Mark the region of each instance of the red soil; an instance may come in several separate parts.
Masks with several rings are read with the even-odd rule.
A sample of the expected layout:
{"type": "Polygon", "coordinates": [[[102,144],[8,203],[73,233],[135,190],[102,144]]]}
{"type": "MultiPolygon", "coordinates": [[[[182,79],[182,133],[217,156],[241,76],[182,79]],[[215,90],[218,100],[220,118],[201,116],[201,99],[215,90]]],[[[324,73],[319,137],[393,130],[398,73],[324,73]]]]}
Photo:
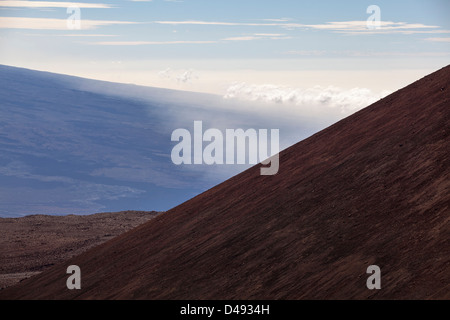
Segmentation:
{"type": "Polygon", "coordinates": [[[34,215],[18,218],[0,218],[0,272],[0,288],[5,288],[31,276],[40,273],[55,264],[60,263],[138,226],[157,216],[158,212],[148,212],[126,211],[127,212],[103,213],[88,215],[70,215],[64,216],[34,215]]]}

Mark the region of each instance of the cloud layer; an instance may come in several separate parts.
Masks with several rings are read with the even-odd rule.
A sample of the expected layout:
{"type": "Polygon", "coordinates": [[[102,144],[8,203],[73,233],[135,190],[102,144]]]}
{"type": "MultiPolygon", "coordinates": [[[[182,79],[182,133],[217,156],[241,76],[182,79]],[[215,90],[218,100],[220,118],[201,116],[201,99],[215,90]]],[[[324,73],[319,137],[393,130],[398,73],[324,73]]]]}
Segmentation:
{"type": "Polygon", "coordinates": [[[112,8],[112,6],[107,4],[97,3],[91,3],[69,2],[45,1],[0,1],[0,7],[11,7],[34,8],[66,8],[70,6],[74,6],[80,8],[112,8]]]}
{"type": "Polygon", "coordinates": [[[322,107],[337,110],[344,114],[348,114],[369,105],[374,102],[391,93],[386,91],[377,94],[366,88],[354,88],[345,90],[338,87],[330,86],[326,87],[316,86],[304,89],[300,88],[294,88],[269,84],[261,85],[242,83],[235,83],[229,87],[224,97],[227,99],[236,99],[246,101],[272,103],[290,105],[305,109],[322,107]]]}
{"type": "MultiPolygon", "coordinates": [[[[35,18],[23,17],[0,17],[0,29],[24,29],[47,30],[70,30],[68,27],[68,19],[35,18]]],[[[86,30],[95,29],[99,27],[112,25],[123,24],[134,24],[134,22],[120,21],[89,20],[83,19],[81,22],[81,29],[86,30]]]]}

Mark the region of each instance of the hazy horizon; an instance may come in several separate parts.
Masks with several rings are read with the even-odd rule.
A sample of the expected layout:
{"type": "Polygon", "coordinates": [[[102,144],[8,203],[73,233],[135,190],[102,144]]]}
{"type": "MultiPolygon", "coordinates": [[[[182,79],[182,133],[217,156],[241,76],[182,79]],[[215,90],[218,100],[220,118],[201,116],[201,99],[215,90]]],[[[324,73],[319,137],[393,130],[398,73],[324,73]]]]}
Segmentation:
{"type": "Polygon", "coordinates": [[[0,1],[0,63],[8,65],[108,81],[215,94],[225,96],[239,85],[244,92],[263,86],[277,87],[285,91],[306,90],[317,86],[338,88],[343,91],[358,88],[371,91],[374,96],[386,91],[394,91],[450,62],[450,24],[444,12],[450,12],[450,2],[441,0],[429,1],[348,1],[344,4],[328,0],[311,3],[303,1],[207,1],[201,0],[103,1],[77,2],[78,10],[70,9],[70,2],[58,1],[0,1]],[[376,5],[380,12],[373,11],[372,5],[376,5]]]}

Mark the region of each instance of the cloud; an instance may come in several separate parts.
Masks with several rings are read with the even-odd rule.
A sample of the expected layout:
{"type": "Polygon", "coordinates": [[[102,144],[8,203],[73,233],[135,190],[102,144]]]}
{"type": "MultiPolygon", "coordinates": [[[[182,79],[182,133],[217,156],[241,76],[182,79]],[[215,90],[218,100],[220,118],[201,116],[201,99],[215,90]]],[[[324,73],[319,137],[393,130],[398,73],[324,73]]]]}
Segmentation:
{"type": "Polygon", "coordinates": [[[222,41],[247,41],[258,40],[267,39],[276,40],[285,39],[289,39],[292,37],[288,37],[284,34],[263,33],[256,33],[252,35],[239,36],[235,37],[230,37],[222,39],[222,41]]]}
{"type": "Polygon", "coordinates": [[[165,79],[174,80],[180,84],[186,84],[190,83],[194,80],[199,79],[199,77],[195,71],[191,69],[183,71],[182,71],[176,75],[175,74],[177,71],[172,70],[171,68],[168,68],[159,72],[158,71],[158,76],[165,79]]]}
{"type": "Polygon", "coordinates": [[[254,35],[230,37],[219,40],[187,40],[165,41],[104,41],[92,43],[91,44],[99,45],[112,46],[130,46],[153,45],[167,45],[190,44],[213,44],[218,43],[222,41],[246,41],[266,39],[278,40],[281,39],[289,39],[283,34],[254,34],[254,35]]]}
{"type": "MultiPolygon", "coordinates": [[[[99,34],[65,34],[63,35],[52,35],[55,36],[72,37],[117,37],[118,35],[99,34]]],[[[47,34],[46,36],[48,36],[47,34]]]]}
{"type": "Polygon", "coordinates": [[[420,34],[445,34],[450,33],[450,30],[404,30],[400,28],[396,28],[398,29],[375,29],[371,30],[367,29],[368,30],[349,31],[337,30],[336,33],[341,33],[349,35],[360,35],[365,34],[363,35],[380,34],[401,34],[405,35],[420,34]]]}
{"type": "Polygon", "coordinates": [[[37,8],[66,8],[71,6],[75,6],[81,8],[112,8],[112,6],[108,4],[92,3],[67,2],[40,1],[0,1],[0,7],[14,7],[37,8]]]}
{"type": "Polygon", "coordinates": [[[428,41],[439,42],[450,42],[450,37],[444,37],[438,38],[440,37],[433,37],[435,38],[430,38],[424,39],[428,41]]]}
{"type": "Polygon", "coordinates": [[[241,36],[239,37],[231,37],[222,39],[222,40],[227,41],[248,41],[261,39],[261,37],[251,36],[241,36]]]}
{"type": "Polygon", "coordinates": [[[48,36],[55,37],[116,37],[119,35],[105,34],[84,34],[80,33],[66,34],[50,34],[52,35],[47,34],[29,33],[24,33],[23,35],[27,36],[36,37],[50,37],[48,36]]]}
{"type": "Polygon", "coordinates": [[[286,36],[285,34],[275,33],[258,33],[254,34],[255,36],[266,37],[282,37],[286,36]]]}
{"type": "Polygon", "coordinates": [[[166,78],[169,79],[173,76],[171,75],[172,71],[171,68],[166,68],[168,69],[163,70],[159,72],[158,71],[158,76],[162,78],[166,78]]]}
{"type": "Polygon", "coordinates": [[[262,21],[277,22],[285,22],[293,20],[290,18],[277,18],[275,19],[262,19],[262,21]]]}
{"type": "MultiPolygon", "coordinates": [[[[367,21],[341,21],[339,22],[328,22],[324,24],[305,25],[305,27],[310,27],[310,28],[326,30],[341,31],[368,31],[367,21]]],[[[372,31],[400,30],[411,29],[436,28],[440,28],[437,26],[432,26],[421,24],[411,24],[403,22],[379,21],[380,29],[369,29],[372,31]]]]}
{"type": "Polygon", "coordinates": [[[194,70],[188,70],[184,72],[176,77],[176,79],[178,82],[185,83],[189,83],[194,79],[198,79],[199,77],[195,74],[194,70]]]}
{"type": "Polygon", "coordinates": [[[226,99],[236,99],[244,101],[261,102],[281,104],[291,106],[302,109],[321,108],[338,110],[344,114],[348,114],[369,105],[390,93],[386,91],[379,94],[375,94],[370,90],[366,88],[355,88],[347,90],[332,86],[325,87],[317,86],[305,89],[299,88],[294,88],[269,84],[261,85],[242,83],[235,83],[228,88],[224,97],[226,99]]]}
{"type": "Polygon", "coordinates": [[[189,20],[185,20],[183,21],[153,21],[153,23],[158,24],[182,25],[206,25],[227,26],[278,26],[281,24],[269,23],[251,23],[229,22],[225,22],[209,21],[189,20]]]}
{"type": "Polygon", "coordinates": [[[359,57],[426,57],[424,56],[434,57],[449,56],[450,54],[449,52],[431,52],[427,51],[421,52],[400,52],[390,51],[392,52],[384,51],[365,51],[343,50],[344,51],[333,50],[329,51],[325,50],[292,50],[284,53],[288,55],[305,56],[336,56],[359,57]]]}
{"type": "Polygon", "coordinates": [[[322,56],[326,54],[328,52],[324,50],[290,50],[292,51],[288,51],[285,53],[289,55],[308,56],[322,56]]]}
{"type": "MultiPolygon", "coordinates": [[[[24,29],[47,30],[68,30],[67,19],[34,18],[24,17],[0,17],[0,29],[24,29]]],[[[91,20],[81,19],[81,29],[86,30],[95,29],[99,27],[112,25],[125,24],[135,24],[135,22],[119,21],[91,20]]]]}
{"type": "Polygon", "coordinates": [[[129,46],[150,45],[167,45],[188,44],[208,44],[217,43],[217,41],[187,41],[184,40],[180,41],[107,41],[92,43],[98,45],[119,46],[129,46]]]}
{"type": "Polygon", "coordinates": [[[290,30],[299,29],[307,30],[309,29],[329,31],[333,32],[351,34],[367,34],[400,33],[404,34],[427,33],[447,33],[449,30],[437,30],[441,27],[437,26],[428,25],[417,23],[396,22],[388,21],[380,21],[380,29],[368,29],[367,22],[366,20],[360,21],[348,21],[328,22],[321,24],[305,24],[289,22],[287,20],[265,19],[271,23],[258,23],[206,21],[193,20],[175,21],[153,21],[153,23],[159,24],[182,25],[193,25],[226,26],[277,27],[279,27],[290,30]],[[437,29],[435,30],[422,30],[424,29],[437,29]]]}

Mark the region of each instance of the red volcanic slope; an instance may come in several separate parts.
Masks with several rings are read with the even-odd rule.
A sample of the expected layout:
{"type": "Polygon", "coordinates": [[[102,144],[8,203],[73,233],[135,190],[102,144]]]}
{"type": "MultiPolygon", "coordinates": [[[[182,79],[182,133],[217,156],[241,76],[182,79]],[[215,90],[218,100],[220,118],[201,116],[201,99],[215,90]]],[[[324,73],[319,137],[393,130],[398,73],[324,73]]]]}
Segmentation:
{"type": "Polygon", "coordinates": [[[0,298],[9,299],[275,299],[450,299],[450,225],[449,221],[450,187],[449,163],[450,139],[450,65],[364,109],[282,152],[280,156],[280,172],[274,176],[261,176],[258,165],[244,172],[137,228],[26,281],[0,292],[0,298]],[[72,264],[80,266],[82,274],[82,289],[71,291],[66,288],[66,267],[72,264]],[[367,290],[367,267],[373,263],[381,268],[381,290],[367,290]]]}

